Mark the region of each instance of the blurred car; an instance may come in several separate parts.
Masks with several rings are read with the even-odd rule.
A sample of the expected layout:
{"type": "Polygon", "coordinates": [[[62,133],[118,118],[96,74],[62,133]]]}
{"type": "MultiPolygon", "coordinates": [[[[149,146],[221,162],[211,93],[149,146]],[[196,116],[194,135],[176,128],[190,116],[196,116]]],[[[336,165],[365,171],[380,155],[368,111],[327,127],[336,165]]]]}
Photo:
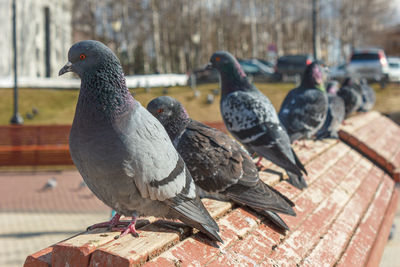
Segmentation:
{"type": "Polygon", "coordinates": [[[194,79],[195,84],[215,83],[218,82],[219,82],[219,74],[217,70],[215,69],[209,69],[204,67],[204,68],[199,69],[192,72],[189,76],[188,80],[188,84],[192,84],[194,79]]]}
{"type": "MultiPolygon", "coordinates": [[[[253,59],[241,60],[239,59],[238,61],[241,66],[248,77],[250,81],[259,82],[268,82],[277,81],[278,77],[275,73],[273,67],[267,65],[257,59],[253,59]]],[[[219,75],[217,69],[207,69],[203,68],[194,71],[189,77],[188,83],[191,84],[191,80],[192,80],[194,76],[196,80],[196,84],[213,83],[219,82],[219,75]]]]}
{"type": "Polygon", "coordinates": [[[383,83],[388,79],[389,66],[384,50],[379,48],[370,48],[366,49],[360,49],[354,50],[349,62],[347,66],[347,70],[350,76],[357,78],[365,78],[369,81],[375,81],[383,83]]]}
{"type": "Polygon", "coordinates": [[[332,79],[336,80],[340,82],[342,82],[349,76],[347,71],[346,64],[339,64],[341,65],[330,67],[329,70],[329,75],[330,79],[332,79]]]}
{"type": "Polygon", "coordinates": [[[249,59],[247,60],[238,60],[242,67],[244,71],[251,81],[258,82],[269,82],[278,81],[278,77],[275,72],[273,67],[270,66],[262,62],[261,60],[257,59],[249,59]]]}
{"type": "Polygon", "coordinates": [[[286,77],[294,76],[298,78],[302,75],[306,67],[313,62],[314,58],[309,54],[300,54],[298,55],[285,55],[279,58],[278,58],[276,66],[276,71],[275,71],[279,77],[279,80],[285,80],[288,78],[286,77]]]}
{"type": "Polygon", "coordinates": [[[400,57],[388,57],[389,70],[388,77],[389,82],[400,82],[400,57]]]}

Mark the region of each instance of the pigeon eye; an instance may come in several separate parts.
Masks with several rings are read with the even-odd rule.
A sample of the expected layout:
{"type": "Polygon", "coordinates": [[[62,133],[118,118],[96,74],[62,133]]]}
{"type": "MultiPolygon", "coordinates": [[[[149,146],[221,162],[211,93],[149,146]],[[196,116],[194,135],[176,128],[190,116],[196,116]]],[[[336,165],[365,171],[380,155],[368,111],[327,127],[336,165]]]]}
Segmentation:
{"type": "Polygon", "coordinates": [[[220,61],[220,57],[216,57],[215,60],[215,61],[219,62],[220,61]]]}
{"type": "Polygon", "coordinates": [[[163,109],[161,108],[157,110],[157,113],[160,114],[163,112],[163,109]]]}
{"type": "Polygon", "coordinates": [[[82,54],[79,56],[80,60],[84,60],[86,57],[86,55],[84,54],[82,54]]]}

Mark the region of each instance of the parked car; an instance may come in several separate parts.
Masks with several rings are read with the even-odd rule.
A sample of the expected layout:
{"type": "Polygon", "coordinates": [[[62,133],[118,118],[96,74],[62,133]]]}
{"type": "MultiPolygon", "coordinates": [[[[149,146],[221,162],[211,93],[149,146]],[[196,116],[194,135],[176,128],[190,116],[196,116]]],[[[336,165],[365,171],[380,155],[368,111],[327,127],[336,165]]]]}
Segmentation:
{"type": "MultiPolygon", "coordinates": [[[[278,77],[275,73],[273,68],[265,64],[257,59],[248,59],[246,60],[237,60],[240,64],[244,71],[251,81],[260,82],[268,82],[277,81],[278,77]]],[[[219,82],[219,75],[217,69],[206,69],[202,68],[194,71],[189,77],[189,85],[194,74],[196,80],[196,84],[213,83],[219,82]]]]}
{"type": "Polygon", "coordinates": [[[219,82],[219,74],[217,70],[215,69],[210,69],[202,68],[192,72],[189,76],[188,80],[188,84],[192,84],[192,79],[195,78],[195,83],[197,84],[214,83],[219,82]]]}
{"type": "Polygon", "coordinates": [[[400,58],[398,57],[388,57],[389,70],[388,77],[389,82],[400,82],[400,58]]]}
{"type": "Polygon", "coordinates": [[[304,54],[302,55],[286,55],[279,58],[278,58],[276,66],[276,72],[279,77],[280,80],[285,80],[289,77],[298,76],[296,77],[301,77],[306,67],[313,62],[314,59],[313,59],[312,55],[308,54],[304,54]]]}
{"type": "Polygon", "coordinates": [[[385,81],[388,79],[389,67],[387,59],[384,50],[379,48],[370,48],[366,49],[362,49],[354,50],[347,67],[348,72],[350,76],[358,78],[365,78],[369,81],[374,81],[379,82],[384,85],[385,81]]]}
{"type": "Polygon", "coordinates": [[[345,64],[339,64],[341,65],[330,67],[329,70],[329,77],[340,82],[343,82],[349,75],[347,71],[347,65],[345,64]]]}
{"type": "Polygon", "coordinates": [[[238,60],[247,76],[253,81],[256,82],[270,82],[277,81],[278,77],[275,73],[273,67],[269,66],[261,61],[262,60],[254,59],[250,59],[246,60],[238,60]]]}

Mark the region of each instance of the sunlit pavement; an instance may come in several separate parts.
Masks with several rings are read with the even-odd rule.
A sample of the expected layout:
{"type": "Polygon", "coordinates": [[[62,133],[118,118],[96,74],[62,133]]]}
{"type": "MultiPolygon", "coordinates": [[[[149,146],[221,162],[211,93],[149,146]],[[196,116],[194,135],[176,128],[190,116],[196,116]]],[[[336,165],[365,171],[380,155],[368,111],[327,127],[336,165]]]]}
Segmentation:
{"type": "Polygon", "coordinates": [[[67,171],[40,171],[0,172],[0,267],[22,266],[27,256],[37,251],[85,230],[89,225],[106,220],[111,216],[111,210],[95,197],[82,183],[82,178],[76,170],[67,171]],[[56,186],[52,188],[46,187],[46,182],[53,177],[56,181],[56,186]]]}
{"type": "Polygon", "coordinates": [[[87,226],[108,219],[110,215],[110,211],[104,211],[93,213],[44,213],[6,212],[0,213],[0,266],[8,267],[15,266],[22,266],[27,256],[37,251],[85,230],[87,226]]]}

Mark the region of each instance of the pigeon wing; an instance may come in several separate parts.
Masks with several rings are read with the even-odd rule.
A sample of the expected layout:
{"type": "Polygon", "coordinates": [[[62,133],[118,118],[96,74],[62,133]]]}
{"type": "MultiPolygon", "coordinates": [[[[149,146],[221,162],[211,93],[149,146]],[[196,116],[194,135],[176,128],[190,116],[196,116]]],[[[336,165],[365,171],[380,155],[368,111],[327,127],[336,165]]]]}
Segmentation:
{"type": "Polygon", "coordinates": [[[292,142],[295,140],[302,138],[309,138],[321,127],[325,120],[327,111],[327,97],[325,93],[317,89],[299,91],[299,89],[295,89],[298,93],[289,94],[288,99],[283,102],[286,104],[281,106],[280,116],[281,120],[288,132],[292,142]]]}
{"type": "MultiPolygon", "coordinates": [[[[196,184],[208,192],[219,192],[223,191],[230,186],[237,183],[243,176],[243,160],[242,149],[239,144],[223,133],[217,130],[207,126],[199,122],[192,120],[187,127],[185,132],[180,139],[177,149],[188,164],[190,171],[195,179],[196,184]]],[[[252,179],[256,182],[257,176],[252,179]]]]}
{"type": "Polygon", "coordinates": [[[164,128],[159,121],[150,114],[147,110],[140,106],[132,116],[130,121],[120,123],[118,128],[125,134],[120,135],[122,140],[127,146],[137,137],[135,144],[141,144],[141,147],[128,146],[131,148],[132,160],[126,162],[125,167],[126,173],[134,178],[135,183],[142,197],[165,202],[181,220],[191,226],[197,228],[209,236],[214,240],[222,241],[216,232],[219,230],[218,226],[209,214],[198,197],[193,179],[190,174],[183,160],[173,146],[164,128]],[[133,156],[139,153],[143,153],[139,156],[133,156]]]}

